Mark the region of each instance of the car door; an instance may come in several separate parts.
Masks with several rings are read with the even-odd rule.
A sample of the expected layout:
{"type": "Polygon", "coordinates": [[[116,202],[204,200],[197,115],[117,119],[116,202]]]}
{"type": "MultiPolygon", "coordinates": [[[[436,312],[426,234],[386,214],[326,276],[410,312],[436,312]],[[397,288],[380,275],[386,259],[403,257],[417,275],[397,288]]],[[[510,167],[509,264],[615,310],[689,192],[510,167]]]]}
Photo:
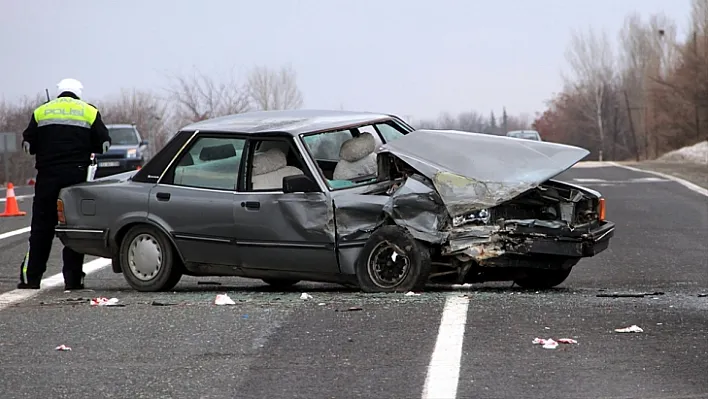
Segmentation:
{"type": "Polygon", "coordinates": [[[178,156],[158,184],[150,191],[149,212],[151,218],[156,219],[168,227],[185,260],[191,262],[238,266],[240,262],[236,241],[237,235],[234,220],[236,183],[241,161],[241,155],[245,140],[231,137],[212,137],[204,135],[197,137],[189,147],[178,156]]]}
{"type": "Polygon", "coordinates": [[[293,143],[292,137],[277,139],[249,140],[249,154],[243,181],[237,194],[235,218],[238,228],[236,232],[239,255],[245,267],[249,268],[321,273],[335,273],[339,271],[334,245],[334,228],[332,202],[326,193],[283,193],[282,184],[282,177],[294,174],[311,174],[293,143]],[[275,160],[267,158],[275,152],[279,152],[275,160]]]}

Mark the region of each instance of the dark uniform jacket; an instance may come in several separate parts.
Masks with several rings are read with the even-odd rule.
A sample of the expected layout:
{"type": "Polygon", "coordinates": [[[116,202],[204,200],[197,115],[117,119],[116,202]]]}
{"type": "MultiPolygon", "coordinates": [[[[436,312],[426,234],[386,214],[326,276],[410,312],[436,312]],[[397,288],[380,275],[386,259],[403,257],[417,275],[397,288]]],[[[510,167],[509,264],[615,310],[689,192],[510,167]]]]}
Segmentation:
{"type": "Polygon", "coordinates": [[[66,167],[79,166],[86,166],[90,164],[90,157],[92,153],[103,153],[102,144],[111,141],[108,131],[96,107],[81,100],[72,93],[64,92],[56,99],[43,104],[33,112],[28,126],[23,133],[23,141],[30,144],[30,154],[36,156],[35,168],[38,172],[66,167]]]}

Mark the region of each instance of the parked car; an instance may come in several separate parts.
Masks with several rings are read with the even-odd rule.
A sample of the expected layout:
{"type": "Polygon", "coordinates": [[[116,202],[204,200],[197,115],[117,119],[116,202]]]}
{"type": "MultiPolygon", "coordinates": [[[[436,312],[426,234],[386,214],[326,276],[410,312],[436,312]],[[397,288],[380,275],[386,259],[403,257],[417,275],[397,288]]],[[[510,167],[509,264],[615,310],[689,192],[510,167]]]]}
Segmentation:
{"type": "Polygon", "coordinates": [[[102,177],[139,169],[145,164],[147,158],[148,140],[143,139],[135,126],[130,124],[111,124],[107,126],[112,143],[109,149],[106,153],[96,155],[97,166],[98,166],[95,177],[102,177]]]}
{"type": "Polygon", "coordinates": [[[586,149],[553,143],[516,141],[499,136],[444,130],[417,130],[393,115],[336,111],[297,110],[253,112],[207,120],[184,127],[141,169],[73,186],[60,191],[57,234],[64,245],[84,254],[112,258],[113,272],[122,273],[130,286],[139,291],[169,290],[176,285],[182,276],[237,276],[260,279],[282,289],[303,280],[338,283],[371,292],[422,290],[427,282],[469,283],[512,280],[524,287],[547,288],[561,284],[581,258],[594,256],[607,248],[615,230],[614,223],[605,219],[605,200],[599,192],[552,179],[589,154],[586,149]]]}
{"type": "Polygon", "coordinates": [[[511,137],[530,140],[538,141],[542,141],[540,135],[537,131],[533,130],[517,130],[515,131],[511,131],[507,132],[506,136],[511,137]]]}

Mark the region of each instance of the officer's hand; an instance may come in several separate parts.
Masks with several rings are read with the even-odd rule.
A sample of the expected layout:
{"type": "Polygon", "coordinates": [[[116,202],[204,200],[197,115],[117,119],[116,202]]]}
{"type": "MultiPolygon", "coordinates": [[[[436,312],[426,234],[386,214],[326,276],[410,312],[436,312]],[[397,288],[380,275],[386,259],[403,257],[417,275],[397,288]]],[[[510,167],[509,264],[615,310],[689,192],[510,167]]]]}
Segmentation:
{"type": "Polygon", "coordinates": [[[24,140],[22,144],[24,152],[29,155],[30,153],[30,143],[29,143],[25,141],[24,140]]]}
{"type": "Polygon", "coordinates": [[[110,146],[110,143],[108,141],[104,141],[102,145],[102,153],[106,153],[108,150],[110,146]]]}

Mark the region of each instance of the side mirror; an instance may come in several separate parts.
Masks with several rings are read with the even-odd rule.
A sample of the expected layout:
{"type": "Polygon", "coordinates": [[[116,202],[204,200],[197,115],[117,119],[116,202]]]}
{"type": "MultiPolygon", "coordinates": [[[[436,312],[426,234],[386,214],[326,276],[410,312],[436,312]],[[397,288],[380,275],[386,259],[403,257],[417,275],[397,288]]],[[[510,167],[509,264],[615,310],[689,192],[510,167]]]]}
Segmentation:
{"type": "Polygon", "coordinates": [[[313,179],[305,175],[296,175],[290,176],[283,177],[282,184],[283,182],[283,193],[310,192],[319,192],[320,188],[313,179]]]}
{"type": "Polygon", "coordinates": [[[142,140],[140,144],[142,147],[143,145],[146,146],[149,144],[149,140],[142,140]]]}

